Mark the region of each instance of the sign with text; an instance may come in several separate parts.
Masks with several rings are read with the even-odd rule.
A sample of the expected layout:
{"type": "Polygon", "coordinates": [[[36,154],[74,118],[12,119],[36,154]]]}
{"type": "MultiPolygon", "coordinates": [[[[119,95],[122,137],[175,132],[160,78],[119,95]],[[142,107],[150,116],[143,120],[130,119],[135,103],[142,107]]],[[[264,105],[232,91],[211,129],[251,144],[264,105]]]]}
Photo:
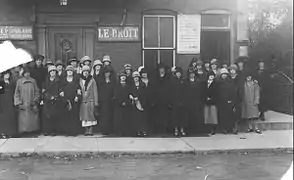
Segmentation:
{"type": "Polygon", "coordinates": [[[140,41],[140,30],[139,26],[135,26],[128,25],[130,26],[102,26],[98,27],[98,41],[109,42],[114,41],[112,42],[116,42],[123,41],[121,42],[134,41],[140,41]]]}
{"type": "Polygon", "coordinates": [[[200,43],[201,23],[201,16],[199,15],[178,15],[177,37],[177,53],[180,54],[199,54],[200,52],[200,43]]]}
{"type": "Polygon", "coordinates": [[[0,40],[32,40],[33,38],[33,27],[31,26],[0,26],[0,40]]]}

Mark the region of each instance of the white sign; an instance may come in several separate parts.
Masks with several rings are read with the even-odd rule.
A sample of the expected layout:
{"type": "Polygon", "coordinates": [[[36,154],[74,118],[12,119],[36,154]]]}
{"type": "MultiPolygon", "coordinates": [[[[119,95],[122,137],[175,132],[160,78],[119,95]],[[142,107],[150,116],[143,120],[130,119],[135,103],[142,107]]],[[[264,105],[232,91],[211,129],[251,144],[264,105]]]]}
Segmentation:
{"type": "Polygon", "coordinates": [[[201,23],[201,15],[178,15],[177,39],[177,53],[180,54],[200,54],[200,43],[201,23]]]}

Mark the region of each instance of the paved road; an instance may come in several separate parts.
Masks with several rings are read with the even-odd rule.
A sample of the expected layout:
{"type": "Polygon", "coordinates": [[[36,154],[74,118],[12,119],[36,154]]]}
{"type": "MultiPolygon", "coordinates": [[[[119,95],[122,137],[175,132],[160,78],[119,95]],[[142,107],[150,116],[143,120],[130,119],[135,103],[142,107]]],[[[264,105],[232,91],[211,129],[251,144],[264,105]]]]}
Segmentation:
{"type": "Polygon", "coordinates": [[[254,154],[246,155],[230,154],[228,155],[201,155],[197,156],[189,155],[165,155],[145,157],[121,157],[111,158],[89,159],[81,159],[72,161],[45,159],[18,159],[4,160],[0,161],[0,179],[3,180],[89,180],[181,180],[213,180],[278,180],[287,170],[291,163],[293,157],[292,154],[254,154]]]}

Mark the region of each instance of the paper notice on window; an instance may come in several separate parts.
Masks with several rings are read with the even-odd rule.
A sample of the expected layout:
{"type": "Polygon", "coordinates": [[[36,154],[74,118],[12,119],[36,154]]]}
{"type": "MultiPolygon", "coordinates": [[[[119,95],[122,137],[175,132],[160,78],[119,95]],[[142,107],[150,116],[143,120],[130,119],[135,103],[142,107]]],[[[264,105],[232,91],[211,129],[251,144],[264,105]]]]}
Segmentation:
{"type": "Polygon", "coordinates": [[[178,15],[177,34],[177,53],[180,54],[200,54],[200,44],[201,24],[201,15],[178,15]]]}
{"type": "Polygon", "coordinates": [[[247,56],[248,52],[248,47],[246,46],[240,46],[239,51],[239,56],[247,56]]]}

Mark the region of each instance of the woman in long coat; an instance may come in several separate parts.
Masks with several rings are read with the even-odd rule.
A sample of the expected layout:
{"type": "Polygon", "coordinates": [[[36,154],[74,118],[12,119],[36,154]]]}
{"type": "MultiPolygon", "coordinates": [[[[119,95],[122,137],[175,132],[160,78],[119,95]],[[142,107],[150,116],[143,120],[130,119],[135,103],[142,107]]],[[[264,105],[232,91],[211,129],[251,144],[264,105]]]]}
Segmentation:
{"type": "Polygon", "coordinates": [[[256,119],[257,121],[259,116],[259,111],[258,107],[260,100],[260,90],[259,86],[255,81],[254,83],[253,74],[249,72],[248,71],[245,75],[246,79],[245,83],[242,85],[244,85],[242,91],[243,98],[242,99],[242,119],[244,119],[248,121],[248,132],[254,132],[254,131],[259,134],[262,132],[258,129],[258,128],[255,123],[256,119]]]}
{"type": "Polygon", "coordinates": [[[42,89],[43,99],[44,105],[42,115],[43,113],[42,122],[42,130],[45,136],[46,135],[54,135],[59,132],[58,131],[59,116],[58,109],[60,109],[58,99],[59,101],[59,79],[57,76],[57,70],[55,66],[51,66],[48,68],[48,72],[49,76],[48,76],[43,84],[42,89]]]}
{"type": "Polygon", "coordinates": [[[138,71],[134,71],[132,75],[134,79],[133,83],[130,88],[130,94],[129,96],[132,103],[132,113],[131,111],[132,117],[132,126],[133,130],[132,131],[138,136],[147,136],[148,125],[147,112],[146,113],[147,96],[145,86],[140,80],[140,74],[138,71]]]}
{"type": "Polygon", "coordinates": [[[30,72],[28,68],[26,67],[23,72],[24,76],[17,81],[16,88],[14,96],[14,103],[16,107],[17,105],[18,111],[18,129],[19,133],[34,133],[39,130],[39,114],[38,106],[39,102],[40,94],[36,81],[32,78],[30,76],[30,72]]]}
{"type": "Polygon", "coordinates": [[[108,135],[112,133],[113,133],[114,123],[114,89],[116,84],[114,80],[112,79],[116,79],[112,76],[114,76],[112,69],[110,67],[106,67],[103,71],[104,75],[103,79],[103,83],[101,83],[99,90],[100,90],[99,94],[100,116],[100,123],[99,128],[102,134],[104,135],[108,135]]]}
{"type": "Polygon", "coordinates": [[[215,73],[211,71],[207,75],[207,80],[205,83],[205,96],[204,94],[205,101],[204,112],[205,124],[211,126],[211,135],[214,135],[216,131],[216,129],[218,122],[217,108],[218,94],[218,89],[217,84],[215,78],[215,73]]]}
{"type": "Polygon", "coordinates": [[[170,115],[170,98],[169,94],[170,90],[170,81],[169,76],[167,71],[167,67],[162,64],[160,64],[158,68],[158,74],[156,78],[156,90],[155,96],[156,102],[155,109],[156,107],[156,112],[155,129],[154,127],[155,133],[165,133],[168,131],[170,115]]]}
{"type": "Polygon", "coordinates": [[[233,83],[231,82],[229,78],[229,74],[228,70],[224,68],[220,70],[220,78],[218,82],[218,109],[219,124],[225,135],[228,132],[232,132],[234,127],[234,112],[235,104],[236,94],[233,83]]]}
{"type": "Polygon", "coordinates": [[[0,138],[8,138],[13,137],[18,134],[17,133],[17,122],[15,114],[16,114],[14,107],[13,98],[14,90],[15,86],[13,82],[12,83],[11,71],[7,71],[1,74],[3,74],[3,80],[0,76],[0,83],[3,82],[3,86],[0,90],[4,91],[4,95],[0,93],[0,138]]]}
{"type": "Polygon", "coordinates": [[[182,93],[185,92],[185,85],[184,81],[182,77],[183,72],[181,68],[177,67],[175,73],[175,77],[172,78],[171,86],[172,88],[170,89],[171,93],[170,96],[171,98],[170,103],[171,101],[172,113],[172,123],[174,131],[174,135],[177,136],[181,135],[184,136],[186,135],[185,129],[187,125],[187,118],[184,116],[186,115],[184,103],[185,99],[185,95],[182,93]]]}
{"type": "Polygon", "coordinates": [[[120,136],[126,136],[130,135],[131,131],[130,126],[131,123],[130,118],[131,118],[130,113],[131,113],[130,108],[130,103],[129,94],[130,90],[129,85],[126,80],[126,75],[124,72],[120,72],[118,76],[119,76],[119,80],[115,87],[114,96],[114,102],[115,116],[114,121],[115,133],[120,136]]]}
{"type": "Polygon", "coordinates": [[[195,72],[190,72],[188,77],[185,83],[185,93],[184,91],[185,99],[185,108],[187,111],[187,119],[189,127],[188,132],[191,133],[204,133],[204,105],[205,97],[204,99],[205,82],[203,82],[195,77],[195,72]]]}
{"type": "Polygon", "coordinates": [[[74,75],[75,70],[73,66],[69,65],[66,69],[66,75],[64,79],[61,83],[60,87],[61,107],[60,112],[61,116],[59,128],[60,129],[59,131],[66,135],[75,136],[81,133],[82,133],[82,129],[81,124],[79,117],[80,106],[81,96],[82,95],[79,80],[76,75],[74,75]]]}
{"type": "Polygon", "coordinates": [[[98,94],[96,82],[90,74],[91,68],[86,65],[82,67],[82,72],[80,80],[80,85],[82,93],[82,96],[80,108],[80,121],[82,121],[82,125],[85,129],[85,135],[88,136],[92,136],[93,134],[93,126],[97,125],[97,121],[96,119],[98,111],[98,94]]]}

